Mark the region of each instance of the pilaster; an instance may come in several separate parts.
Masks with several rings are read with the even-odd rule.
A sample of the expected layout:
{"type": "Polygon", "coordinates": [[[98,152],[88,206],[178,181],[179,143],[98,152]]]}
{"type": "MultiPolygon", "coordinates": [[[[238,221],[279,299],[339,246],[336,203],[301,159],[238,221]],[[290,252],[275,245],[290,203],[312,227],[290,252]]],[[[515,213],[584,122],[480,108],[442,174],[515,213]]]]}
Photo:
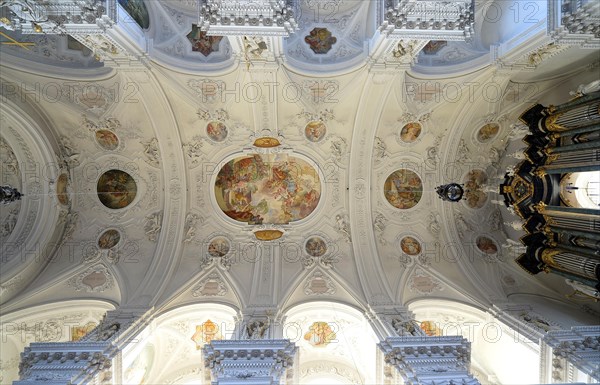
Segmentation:
{"type": "Polygon", "coordinates": [[[600,380],[600,326],[577,326],[567,330],[556,330],[550,331],[544,336],[542,340],[546,347],[549,356],[551,356],[553,362],[561,362],[567,361],[578,369],[587,374],[596,380],[600,380]]]}
{"type": "Polygon", "coordinates": [[[32,385],[42,383],[49,385],[91,384],[116,384],[121,382],[121,374],[120,353],[128,344],[136,342],[135,338],[148,324],[151,310],[143,309],[117,310],[109,311],[98,326],[79,341],[55,343],[32,343],[21,355],[21,362],[19,366],[20,380],[13,382],[17,385],[32,385]]]}

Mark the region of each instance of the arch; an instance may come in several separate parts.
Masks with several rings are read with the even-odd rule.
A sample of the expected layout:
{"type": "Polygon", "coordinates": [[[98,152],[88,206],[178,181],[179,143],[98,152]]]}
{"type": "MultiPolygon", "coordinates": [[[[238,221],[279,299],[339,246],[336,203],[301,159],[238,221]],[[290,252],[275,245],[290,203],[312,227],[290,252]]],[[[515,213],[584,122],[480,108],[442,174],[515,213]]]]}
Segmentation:
{"type": "Polygon", "coordinates": [[[567,174],[560,180],[560,195],[563,202],[572,207],[576,207],[596,209],[600,209],[600,172],[596,171],[589,171],[585,172],[578,172],[567,174]]]}
{"type": "Polygon", "coordinates": [[[233,339],[238,312],[234,307],[212,302],[214,303],[201,303],[176,307],[158,314],[151,324],[140,333],[136,344],[130,344],[123,352],[123,379],[126,379],[127,370],[136,379],[144,372],[143,377],[147,383],[165,383],[173,381],[177,383],[188,383],[193,379],[204,378],[204,369],[201,365],[202,359],[202,346],[214,339],[233,339]],[[190,360],[196,361],[198,365],[192,366],[188,365],[190,360]]]}
{"type": "Polygon", "coordinates": [[[68,301],[54,302],[30,307],[4,314],[0,318],[2,341],[2,349],[0,349],[0,358],[3,364],[2,373],[0,377],[2,383],[10,383],[18,379],[18,365],[21,360],[20,355],[31,342],[60,342],[71,341],[80,330],[84,330],[92,323],[97,326],[106,311],[115,309],[113,304],[105,301],[95,300],[72,300],[68,301]]]}
{"type": "Polygon", "coordinates": [[[379,342],[371,326],[361,311],[353,307],[330,301],[314,301],[294,306],[285,312],[283,327],[283,337],[289,339],[299,347],[299,370],[302,383],[306,381],[310,382],[324,376],[338,384],[341,376],[344,383],[374,383],[376,370],[376,344],[379,342]],[[334,378],[330,377],[335,374],[334,378]]]}
{"type": "Polygon", "coordinates": [[[424,299],[412,302],[409,307],[428,334],[435,335],[461,335],[471,343],[471,362],[475,373],[490,377],[495,376],[500,383],[535,383],[539,381],[539,366],[540,358],[538,345],[524,337],[521,333],[495,318],[490,314],[469,305],[450,300],[430,299],[424,299]],[[426,328],[423,322],[431,322],[426,328]]]}
{"type": "Polygon", "coordinates": [[[2,253],[4,258],[0,280],[4,289],[0,291],[0,302],[5,302],[15,295],[47,265],[58,247],[63,226],[58,225],[60,214],[59,206],[56,201],[54,186],[60,172],[60,164],[56,156],[58,147],[54,139],[50,123],[39,114],[36,106],[23,103],[18,105],[9,99],[3,101],[7,108],[2,109],[0,120],[2,127],[2,137],[13,151],[19,166],[19,172],[21,180],[21,193],[25,194],[20,203],[20,208],[11,234],[3,240],[2,253]],[[36,250],[35,258],[27,257],[30,250],[36,250]]]}

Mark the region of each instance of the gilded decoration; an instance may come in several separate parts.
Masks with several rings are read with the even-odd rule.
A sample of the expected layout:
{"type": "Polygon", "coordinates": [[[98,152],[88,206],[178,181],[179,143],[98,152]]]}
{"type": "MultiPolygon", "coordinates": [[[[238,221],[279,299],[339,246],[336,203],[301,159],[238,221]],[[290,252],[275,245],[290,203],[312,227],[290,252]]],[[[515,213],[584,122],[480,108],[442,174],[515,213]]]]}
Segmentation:
{"type": "Polygon", "coordinates": [[[271,137],[262,137],[256,139],[253,144],[255,147],[264,148],[270,148],[279,146],[281,144],[278,139],[271,137]]]}
{"type": "Polygon", "coordinates": [[[278,230],[261,230],[254,232],[254,234],[257,240],[265,241],[269,241],[279,239],[283,234],[283,232],[278,230]]]}
{"type": "Polygon", "coordinates": [[[423,194],[423,187],[422,182],[418,175],[412,171],[405,169],[399,169],[391,174],[386,180],[384,184],[384,194],[387,201],[393,206],[399,209],[409,209],[415,206],[420,201],[423,194]]]}
{"type": "Polygon", "coordinates": [[[63,205],[68,205],[69,203],[69,197],[67,189],[68,185],[68,175],[64,173],[58,177],[56,184],[56,192],[58,201],[63,205]]]}
{"type": "Polygon", "coordinates": [[[219,45],[224,36],[209,36],[206,32],[201,30],[196,24],[192,24],[192,29],[190,33],[186,35],[192,46],[192,51],[199,52],[205,56],[209,56],[213,52],[219,51],[219,45]]]}
{"type": "Polygon", "coordinates": [[[333,36],[330,31],[326,28],[314,28],[304,40],[309,46],[312,51],[316,54],[325,54],[331,50],[333,44],[337,43],[337,38],[333,36]]]}
{"type": "Polygon", "coordinates": [[[233,159],[226,163],[218,173],[214,188],[216,200],[222,211],[232,219],[250,224],[283,224],[303,219],[313,212],[319,202],[321,191],[321,185],[320,178],[316,170],[304,160],[284,154],[254,154],[233,159]]]}
{"type": "Polygon", "coordinates": [[[196,349],[200,350],[204,344],[210,344],[214,340],[219,340],[224,339],[222,335],[217,324],[209,319],[200,325],[196,325],[196,329],[195,332],[191,338],[196,344],[196,349]]]}
{"type": "Polygon", "coordinates": [[[442,331],[435,322],[431,321],[424,321],[420,323],[421,330],[422,329],[425,333],[426,335],[431,336],[442,336],[442,331]]]}
{"type": "Polygon", "coordinates": [[[97,325],[96,323],[92,322],[88,322],[86,325],[82,326],[77,326],[71,327],[71,341],[78,341],[94,329],[97,325]]]}
{"type": "Polygon", "coordinates": [[[330,343],[336,339],[336,333],[332,329],[330,325],[326,322],[320,321],[316,321],[309,327],[309,331],[304,335],[304,339],[311,345],[314,347],[326,347],[330,343]]]}

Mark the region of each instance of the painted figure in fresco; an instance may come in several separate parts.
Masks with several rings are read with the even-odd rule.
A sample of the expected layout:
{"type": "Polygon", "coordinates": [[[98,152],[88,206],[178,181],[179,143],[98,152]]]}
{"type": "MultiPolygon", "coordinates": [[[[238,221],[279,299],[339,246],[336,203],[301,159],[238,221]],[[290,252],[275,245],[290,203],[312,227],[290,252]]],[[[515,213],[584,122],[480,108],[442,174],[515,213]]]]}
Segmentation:
{"type": "Polygon", "coordinates": [[[309,342],[312,346],[319,347],[323,347],[327,345],[336,338],[336,333],[331,329],[330,325],[326,322],[314,322],[309,328],[309,332],[304,335],[304,339],[309,342]]]}
{"type": "Polygon", "coordinates": [[[483,252],[490,255],[495,254],[498,252],[497,247],[494,242],[490,239],[486,237],[479,237],[477,240],[477,247],[483,252]]]}
{"type": "Polygon", "coordinates": [[[305,42],[309,44],[309,46],[315,54],[326,54],[332,47],[332,45],[336,43],[337,39],[330,34],[332,33],[325,28],[314,28],[309,35],[305,37],[305,42]]]}
{"type": "Polygon", "coordinates": [[[402,239],[401,244],[401,248],[403,252],[409,255],[416,255],[420,253],[421,251],[421,246],[419,242],[414,238],[412,237],[406,237],[402,239]]]}
{"type": "Polygon", "coordinates": [[[311,213],[317,205],[320,195],[320,182],[318,176],[312,167],[299,160],[292,160],[286,156],[265,157],[263,160],[263,155],[256,155],[235,159],[227,163],[218,173],[214,191],[218,195],[219,204],[225,214],[234,219],[251,224],[274,223],[286,223],[303,218],[311,213]]]}
{"type": "Polygon", "coordinates": [[[439,40],[431,40],[425,46],[422,51],[426,55],[434,55],[438,53],[441,49],[447,45],[447,41],[439,40]]]}
{"type": "Polygon", "coordinates": [[[325,243],[322,239],[315,237],[313,237],[308,240],[305,247],[307,254],[308,254],[314,257],[318,257],[324,255],[327,249],[327,247],[325,243]]]}
{"type": "Polygon", "coordinates": [[[229,243],[226,239],[222,238],[218,238],[211,241],[208,247],[208,252],[211,256],[216,257],[222,257],[228,253],[230,248],[229,243]]]}
{"type": "Polygon", "coordinates": [[[384,185],[386,199],[395,207],[401,209],[406,209],[414,207],[419,201],[422,195],[422,183],[419,177],[412,171],[402,169],[395,172],[388,177],[384,185]]]}
{"type": "Polygon", "coordinates": [[[113,132],[106,130],[99,130],[95,132],[96,139],[99,145],[103,148],[107,150],[113,150],[118,147],[119,141],[117,137],[113,132]]]}
{"type": "Polygon", "coordinates": [[[467,178],[464,184],[466,193],[465,193],[467,205],[472,208],[481,208],[485,203],[487,199],[487,194],[482,190],[482,186],[487,182],[487,176],[483,171],[479,170],[472,170],[467,174],[467,178]]]}
{"type": "Polygon", "coordinates": [[[115,246],[120,240],[120,235],[118,231],[112,229],[104,232],[100,237],[98,241],[98,247],[101,249],[109,249],[115,246]]]}
{"type": "Polygon", "coordinates": [[[418,138],[420,134],[422,129],[420,124],[415,122],[411,123],[409,123],[405,125],[402,129],[400,134],[402,141],[409,143],[413,142],[418,138]]]}
{"type": "Polygon", "coordinates": [[[321,140],[324,136],[326,132],[326,127],[324,123],[320,121],[313,121],[315,122],[310,122],[306,125],[305,130],[305,134],[308,139],[313,142],[317,142],[321,140]]]}
{"type": "Polygon", "coordinates": [[[213,140],[219,142],[224,141],[227,136],[227,129],[225,125],[221,122],[217,121],[213,121],[208,123],[206,128],[208,136],[213,140]]]}
{"type": "Polygon", "coordinates": [[[129,174],[119,170],[109,170],[101,176],[98,182],[98,197],[105,206],[112,209],[116,209],[123,208],[130,204],[133,200],[137,192],[137,188],[135,183],[129,174]]]}
{"type": "Polygon", "coordinates": [[[480,128],[478,132],[477,137],[480,142],[487,142],[497,134],[499,130],[499,126],[497,124],[493,123],[489,123],[480,128]]]}

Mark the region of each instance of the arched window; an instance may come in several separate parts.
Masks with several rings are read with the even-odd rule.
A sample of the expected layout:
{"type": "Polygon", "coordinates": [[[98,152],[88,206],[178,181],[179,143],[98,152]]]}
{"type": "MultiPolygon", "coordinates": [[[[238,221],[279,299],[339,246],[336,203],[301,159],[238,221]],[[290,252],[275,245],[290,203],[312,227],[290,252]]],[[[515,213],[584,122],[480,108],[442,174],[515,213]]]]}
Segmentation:
{"type": "Polygon", "coordinates": [[[560,195],[564,203],[572,207],[578,207],[596,209],[600,209],[600,171],[588,171],[568,174],[563,177],[560,183],[560,195]]]}

